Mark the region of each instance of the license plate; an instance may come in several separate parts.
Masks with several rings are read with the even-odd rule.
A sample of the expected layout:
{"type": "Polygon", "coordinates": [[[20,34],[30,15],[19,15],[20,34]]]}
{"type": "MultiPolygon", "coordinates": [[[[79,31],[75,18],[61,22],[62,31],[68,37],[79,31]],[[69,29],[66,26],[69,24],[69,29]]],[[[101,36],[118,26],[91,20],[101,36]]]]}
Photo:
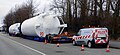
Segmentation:
{"type": "Polygon", "coordinates": [[[96,39],[100,39],[102,38],[98,38],[96,39]]]}

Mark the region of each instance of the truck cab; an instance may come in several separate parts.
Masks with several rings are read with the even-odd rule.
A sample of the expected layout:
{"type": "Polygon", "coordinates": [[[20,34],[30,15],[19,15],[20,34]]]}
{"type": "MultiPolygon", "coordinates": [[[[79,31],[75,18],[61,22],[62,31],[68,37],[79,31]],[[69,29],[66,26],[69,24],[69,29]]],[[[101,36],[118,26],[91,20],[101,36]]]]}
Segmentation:
{"type": "Polygon", "coordinates": [[[72,42],[72,36],[70,35],[66,32],[65,32],[61,34],[50,34],[46,35],[46,39],[49,43],[58,42],[72,42]]]}

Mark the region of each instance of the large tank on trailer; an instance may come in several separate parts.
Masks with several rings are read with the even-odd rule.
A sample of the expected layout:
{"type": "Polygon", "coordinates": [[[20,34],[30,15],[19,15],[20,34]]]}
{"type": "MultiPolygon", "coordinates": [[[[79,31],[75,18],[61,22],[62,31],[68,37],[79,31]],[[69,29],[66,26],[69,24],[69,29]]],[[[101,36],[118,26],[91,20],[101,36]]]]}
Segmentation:
{"type": "Polygon", "coordinates": [[[23,35],[31,36],[35,37],[33,36],[44,37],[48,34],[58,34],[60,32],[60,28],[63,27],[67,27],[67,24],[62,24],[61,26],[59,19],[58,20],[57,16],[53,15],[44,15],[42,16],[40,15],[26,20],[21,24],[21,31],[23,35]]]}
{"type": "Polygon", "coordinates": [[[12,25],[9,27],[9,35],[19,35],[21,33],[19,31],[20,23],[16,23],[12,25]]]}

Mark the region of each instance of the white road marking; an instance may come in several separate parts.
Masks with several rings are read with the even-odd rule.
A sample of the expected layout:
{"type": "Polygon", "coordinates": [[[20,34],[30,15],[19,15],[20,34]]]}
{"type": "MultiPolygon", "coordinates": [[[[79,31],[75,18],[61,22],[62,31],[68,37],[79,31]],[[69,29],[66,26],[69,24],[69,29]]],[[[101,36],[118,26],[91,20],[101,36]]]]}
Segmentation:
{"type": "Polygon", "coordinates": [[[47,55],[45,53],[41,52],[30,47],[20,43],[16,41],[12,40],[14,42],[20,45],[22,45],[22,46],[34,51],[43,55],[47,55]]]}

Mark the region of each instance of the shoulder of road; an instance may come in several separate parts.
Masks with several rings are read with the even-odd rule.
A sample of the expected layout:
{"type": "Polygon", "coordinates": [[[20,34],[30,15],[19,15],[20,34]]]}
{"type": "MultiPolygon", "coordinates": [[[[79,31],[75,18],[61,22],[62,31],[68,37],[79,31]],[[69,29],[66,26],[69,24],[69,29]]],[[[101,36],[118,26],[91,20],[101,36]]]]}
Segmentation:
{"type": "Polygon", "coordinates": [[[120,41],[116,41],[110,40],[110,47],[119,48],[120,50],[120,41]]]}

